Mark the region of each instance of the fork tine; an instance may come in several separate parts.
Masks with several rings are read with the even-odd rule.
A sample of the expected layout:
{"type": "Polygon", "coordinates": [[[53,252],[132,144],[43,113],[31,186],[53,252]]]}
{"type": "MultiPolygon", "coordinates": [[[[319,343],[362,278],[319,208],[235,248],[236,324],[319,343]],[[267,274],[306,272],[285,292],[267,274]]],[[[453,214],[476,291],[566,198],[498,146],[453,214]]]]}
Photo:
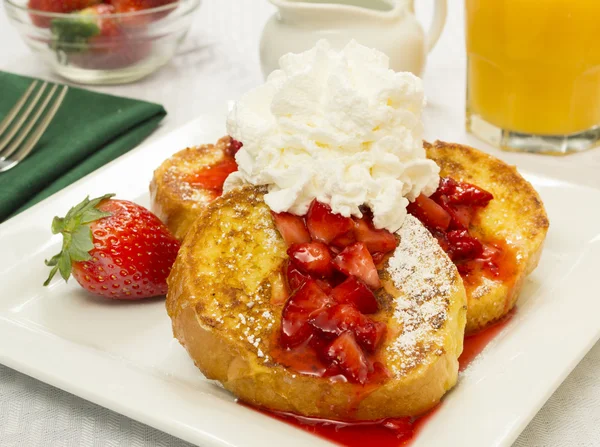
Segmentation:
{"type": "MultiPolygon", "coordinates": [[[[11,159],[15,164],[24,159],[31,151],[42,136],[60,107],[68,90],[68,86],[64,85],[47,112],[38,125],[29,136],[25,142],[11,159]]],[[[55,90],[54,87],[48,96],[51,97],[55,90]]],[[[47,100],[42,106],[41,109],[45,108],[47,104],[47,100]]],[[[0,168],[0,173],[7,169],[0,168]]],[[[37,115],[34,120],[37,121],[37,115]]]]}
{"type": "Polygon", "coordinates": [[[37,85],[38,81],[36,79],[27,89],[25,93],[21,96],[17,102],[11,109],[5,117],[0,123],[0,135],[3,133],[18,113],[31,94],[34,89],[37,85]]]}
{"type": "MultiPolygon", "coordinates": [[[[0,158],[2,155],[2,151],[11,140],[15,134],[21,127],[36,105],[45,89],[48,83],[44,82],[36,94],[33,100],[29,104],[25,110],[17,120],[15,124],[10,128],[6,134],[0,141],[0,158]]],[[[26,96],[22,97],[21,98],[9,113],[10,120],[5,119],[2,123],[2,127],[8,127],[15,115],[17,115],[20,110],[33,90],[31,86],[26,92],[26,96]],[[16,106],[20,106],[16,110],[15,109],[16,106]]],[[[37,84],[37,82],[33,84],[37,84]]]]}
{"type": "Polygon", "coordinates": [[[32,118],[28,120],[28,121],[19,133],[11,142],[11,143],[4,151],[0,150],[0,161],[8,159],[19,147],[22,142],[27,136],[42,114],[53,96],[59,85],[53,85],[49,93],[45,97],[40,106],[36,110],[32,118]]]}

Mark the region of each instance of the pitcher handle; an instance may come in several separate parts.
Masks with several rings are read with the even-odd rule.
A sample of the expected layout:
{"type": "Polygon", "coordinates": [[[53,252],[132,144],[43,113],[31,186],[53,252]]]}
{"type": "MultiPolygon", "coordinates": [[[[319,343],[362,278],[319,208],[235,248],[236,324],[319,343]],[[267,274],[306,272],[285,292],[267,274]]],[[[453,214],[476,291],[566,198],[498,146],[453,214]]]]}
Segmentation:
{"type": "Polygon", "coordinates": [[[445,25],[447,13],[447,0],[436,0],[433,20],[427,35],[428,51],[430,51],[434,48],[440,37],[445,25]]]}
{"type": "MultiPolygon", "coordinates": [[[[445,25],[447,14],[447,0],[435,0],[433,20],[427,35],[428,53],[434,48],[440,37],[445,25]]],[[[408,0],[409,10],[414,14],[414,0],[408,0]]]]}

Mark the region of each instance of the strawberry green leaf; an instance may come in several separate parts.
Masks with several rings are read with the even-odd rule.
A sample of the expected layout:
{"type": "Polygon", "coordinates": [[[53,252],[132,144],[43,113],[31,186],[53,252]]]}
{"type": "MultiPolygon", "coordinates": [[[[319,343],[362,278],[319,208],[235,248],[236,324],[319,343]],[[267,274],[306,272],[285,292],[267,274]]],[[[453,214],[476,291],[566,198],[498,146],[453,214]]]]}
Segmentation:
{"type": "Polygon", "coordinates": [[[52,267],[49,276],[44,285],[48,285],[58,270],[63,278],[67,282],[72,270],[72,263],[87,261],[91,258],[90,251],[94,249],[94,243],[92,231],[90,227],[91,223],[107,217],[111,215],[111,213],[99,210],[98,207],[102,202],[111,198],[115,194],[107,194],[90,200],[87,196],[82,202],[71,208],[63,218],[59,217],[54,218],[52,224],[52,232],[63,236],[62,250],[50,259],[45,261],[47,266],[52,267]]]}
{"type": "Polygon", "coordinates": [[[96,208],[90,208],[84,210],[81,216],[80,224],[85,224],[101,219],[101,218],[110,216],[110,213],[101,211],[96,208]]]}
{"type": "Polygon", "coordinates": [[[58,261],[62,253],[62,250],[61,252],[55,255],[49,260],[45,260],[45,264],[48,266],[54,266],[58,264],[58,261]]]}
{"type": "MultiPolygon", "coordinates": [[[[91,230],[88,226],[79,226],[72,235],[69,251],[70,257],[72,261],[87,261],[92,257],[88,252],[94,248],[93,238],[91,230]]],[[[103,213],[106,215],[110,215],[110,213],[103,213]]]]}
{"type": "Polygon", "coordinates": [[[71,271],[71,260],[68,252],[66,253],[65,253],[59,258],[58,263],[58,268],[60,272],[61,275],[65,281],[68,281],[71,271]]]}
{"type": "Polygon", "coordinates": [[[57,216],[55,216],[52,222],[52,225],[51,230],[53,234],[58,234],[63,231],[64,227],[64,218],[61,218],[57,216]]]}
{"type": "Polygon", "coordinates": [[[52,37],[50,46],[54,51],[61,50],[67,53],[86,51],[89,39],[100,34],[100,28],[94,18],[78,15],[80,14],[72,14],[72,17],[53,19],[50,26],[52,37]]]}
{"type": "Polygon", "coordinates": [[[51,270],[49,276],[43,285],[47,287],[55,275],[58,270],[58,265],[56,264],[51,270]]]}

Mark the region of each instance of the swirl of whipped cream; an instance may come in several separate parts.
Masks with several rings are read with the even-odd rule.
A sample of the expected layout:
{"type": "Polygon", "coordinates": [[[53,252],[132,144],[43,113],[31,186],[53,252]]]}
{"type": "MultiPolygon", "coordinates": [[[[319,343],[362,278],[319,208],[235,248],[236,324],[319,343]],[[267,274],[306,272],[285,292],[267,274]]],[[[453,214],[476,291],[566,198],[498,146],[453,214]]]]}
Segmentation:
{"type": "Polygon", "coordinates": [[[265,83],[244,95],[235,105],[227,118],[227,128],[230,135],[244,145],[236,155],[239,170],[227,177],[225,191],[246,184],[269,186],[264,202],[274,211],[305,215],[313,199],[329,204],[334,212],[347,216],[363,217],[359,207],[366,205],[373,213],[375,227],[395,232],[402,226],[408,204],[420,194],[432,195],[439,183],[439,167],[426,157],[422,142],[422,126],[421,115],[424,104],[422,80],[409,73],[397,73],[390,69],[387,55],[352,41],[341,51],[332,50],[328,41],[322,40],[311,50],[298,54],[287,54],[280,59],[280,69],[273,72],[265,83]]]}

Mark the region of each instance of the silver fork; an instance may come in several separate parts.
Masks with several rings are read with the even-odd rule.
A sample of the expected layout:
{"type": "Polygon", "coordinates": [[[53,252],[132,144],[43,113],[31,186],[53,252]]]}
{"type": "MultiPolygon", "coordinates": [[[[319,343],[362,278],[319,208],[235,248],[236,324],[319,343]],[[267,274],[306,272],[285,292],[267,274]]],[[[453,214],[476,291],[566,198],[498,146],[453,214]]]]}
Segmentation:
{"type": "Polygon", "coordinates": [[[59,85],[52,85],[48,93],[44,95],[49,83],[45,82],[36,90],[39,81],[34,81],[0,123],[0,172],[4,172],[14,167],[30,153],[40,139],[61,105],[68,90],[66,85],[59,89],[59,85]],[[27,100],[34,94],[33,99],[27,100]]]}

